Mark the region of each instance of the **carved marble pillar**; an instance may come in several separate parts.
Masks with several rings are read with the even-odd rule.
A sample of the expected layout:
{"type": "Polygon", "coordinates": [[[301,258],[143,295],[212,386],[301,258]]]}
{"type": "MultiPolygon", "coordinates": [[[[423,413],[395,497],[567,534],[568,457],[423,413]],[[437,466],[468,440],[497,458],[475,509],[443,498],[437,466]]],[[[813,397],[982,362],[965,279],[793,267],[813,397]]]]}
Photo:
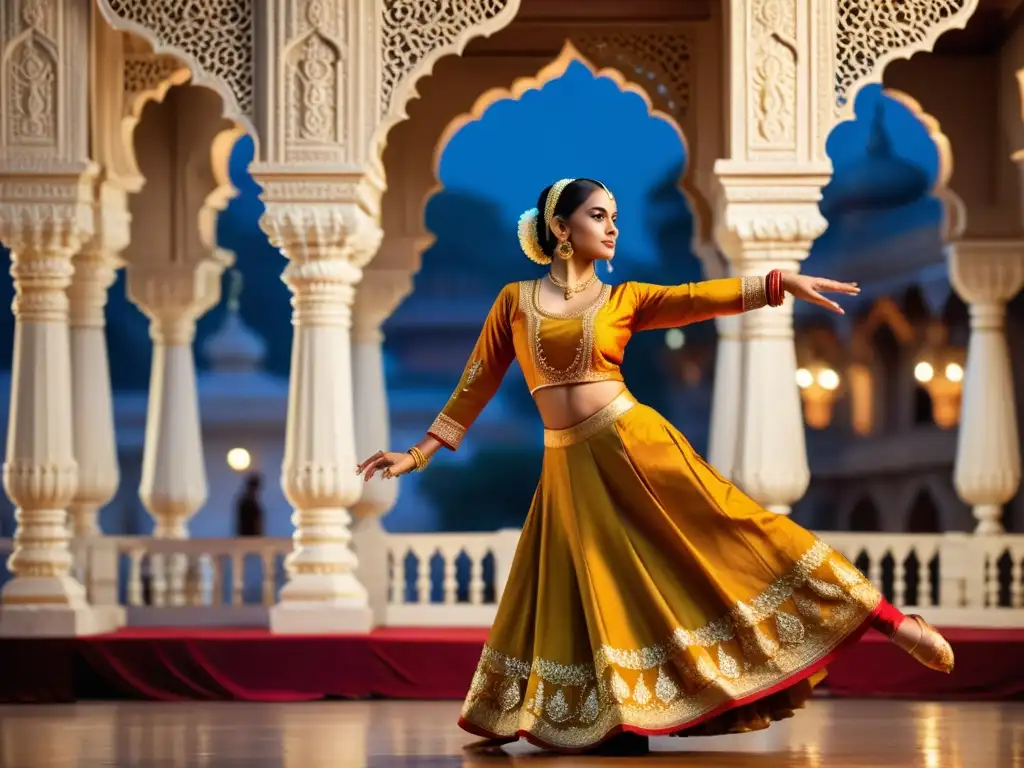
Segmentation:
{"type": "MultiPolygon", "coordinates": [[[[794,339],[792,298],[788,298],[783,307],[759,309],[736,318],[734,327],[739,333],[739,401],[735,416],[736,436],[731,466],[727,455],[720,459],[731,474],[731,479],[760,504],[773,511],[786,514],[806,491],[810,479],[801,402],[796,382],[797,363],[794,339]]],[[[738,246],[730,249],[734,275],[764,274],[775,268],[797,273],[815,239],[827,226],[816,206],[825,177],[810,176],[792,180],[782,201],[777,187],[761,187],[752,196],[748,178],[738,181],[740,193],[721,165],[717,171],[727,199],[723,223],[738,246]],[[754,201],[742,201],[749,195],[754,201]]],[[[730,387],[725,380],[715,386],[730,387]]]]}
{"type": "Polygon", "coordinates": [[[1024,287],[1024,240],[965,240],[950,246],[948,260],[951,283],[959,296],[969,305],[970,333],[964,379],[953,483],[960,498],[971,507],[977,522],[975,532],[979,534],[1003,533],[1002,508],[1018,491],[1021,477],[1021,463],[1012,369],[1005,331],[1006,304],[1024,287]]]}
{"type": "MultiPolygon", "coordinates": [[[[189,520],[205,503],[207,492],[193,347],[196,320],[219,300],[222,271],[234,261],[234,255],[216,247],[217,217],[236,192],[229,178],[228,161],[241,129],[222,117],[223,103],[212,90],[192,85],[156,90],[133,130],[134,156],[146,184],[131,197],[132,238],[124,252],[129,297],[149,319],[153,348],[140,497],[153,520],[156,538],[187,538],[189,520]]],[[[169,559],[151,558],[155,603],[184,604],[185,558],[184,554],[169,559]]]]}
{"type": "Polygon", "coordinates": [[[376,252],[382,235],[378,223],[357,201],[337,202],[360,186],[360,181],[336,179],[294,184],[275,182],[257,170],[267,206],[262,223],[271,241],[290,260],[282,278],[293,292],[293,345],[282,482],[285,495],[294,508],[295,548],[286,560],[288,580],[270,614],[271,631],[285,633],[366,632],[371,628],[373,619],[366,590],[356,576],[357,560],[351,548],[350,508],[359,500],[363,482],[355,473],[357,461],[354,419],[351,336],[353,299],[365,264],[376,252]],[[316,192],[315,200],[282,199],[303,190],[316,192]]]}
{"type": "Polygon", "coordinates": [[[15,329],[6,455],[3,470],[4,488],[16,507],[15,550],[7,564],[13,576],[0,593],[0,635],[77,635],[114,630],[116,617],[90,606],[83,586],[72,576],[66,513],[78,485],[78,468],[74,455],[68,289],[73,273],[72,258],[94,232],[93,189],[100,169],[89,157],[89,5],[71,0],[53,0],[47,3],[4,4],[0,12],[0,77],[3,83],[3,129],[0,133],[0,241],[11,249],[11,272],[15,285],[15,329]]]}
{"type": "Polygon", "coordinates": [[[72,435],[72,405],[67,290],[73,273],[72,256],[92,231],[91,186],[96,166],[85,165],[59,176],[20,178],[4,172],[0,164],[0,241],[10,248],[16,296],[12,307],[16,318],[6,458],[3,467],[4,488],[16,507],[15,551],[7,564],[14,578],[3,587],[0,634],[89,634],[96,630],[83,586],[69,574],[73,559],[68,551],[67,508],[76,493],[77,473],[72,435]]]}
{"type": "MultiPolygon", "coordinates": [[[[220,275],[234,261],[232,253],[217,249],[210,258],[193,265],[175,265],[160,267],[129,265],[128,270],[128,296],[149,318],[153,351],[141,482],[139,491],[141,500],[154,520],[154,536],[160,538],[187,538],[189,520],[206,502],[207,488],[194,356],[192,345],[197,319],[220,299],[220,275]]],[[[172,584],[172,601],[179,600],[180,589],[172,584]]]]}
{"type": "MultiPolygon", "coordinates": [[[[775,268],[798,272],[814,240],[827,226],[817,207],[821,189],[832,174],[824,143],[835,119],[834,4],[784,0],[747,0],[732,4],[725,20],[729,49],[726,157],[716,162],[714,171],[719,187],[716,204],[716,240],[725,253],[734,275],[763,274],[775,268]]],[[[801,403],[795,380],[796,368],[791,299],[783,307],[758,310],[726,323],[728,332],[738,330],[740,347],[739,402],[735,408],[736,436],[731,460],[722,454],[729,448],[727,432],[714,457],[744,491],[770,510],[786,514],[805,493],[809,480],[801,403]]],[[[726,357],[722,365],[736,366],[736,349],[731,360],[726,357]]],[[[728,381],[721,380],[715,386],[728,391],[728,381]]]]}
{"type": "Polygon", "coordinates": [[[99,535],[98,512],[114,495],[119,483],[119,469],[105,328],[105,309],[109,287],[113,284],[120,264],[118,255],[130,240],[130,220],[125,193],[108,184],[99,184],[95,209],[96,233],[73,258],[74,272],[68,291],[70,306],[70,327],[74,453],[78,466],[78,487],[69,509],[71,533],[77,538],[99,535]]]}
{"type": "MultiPolygon", "coordinates": [[[[411,278],[407,271],[370,269],[365,272],[356,294],[352,327],[355,443],[357,458],[367,457],[378,450],[391,450],[388,403],[382,351],[383,334],[380,327],[412,288],[411,278]]],[[[359,577],[367,592],[376,625],[384,624],[388,592],[388,573],[386,537],[381,521],[397,500],[399,480],[385,480],[378,475],[362,487],[360,498],[351,508],[355,521],[353,528],[353,542],[359,561],[359,577]]],[[[395,238],[394,247],[418,249],[417,238],[395,238]]]]}

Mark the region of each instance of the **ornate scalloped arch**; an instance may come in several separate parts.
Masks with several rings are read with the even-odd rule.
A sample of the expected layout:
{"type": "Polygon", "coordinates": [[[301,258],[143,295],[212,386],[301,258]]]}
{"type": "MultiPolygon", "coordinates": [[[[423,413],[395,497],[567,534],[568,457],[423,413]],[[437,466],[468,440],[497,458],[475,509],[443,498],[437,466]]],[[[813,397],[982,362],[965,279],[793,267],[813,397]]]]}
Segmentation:
{"type": "Polygon", "coordinates": [[[411,100],[418,97],[417,83],[430,74],[439,60],[449,55],[459,55],[473,38],[492,36],[510,24],[519,11],[520,0],[382,0],[382,28],[379,121],[372,136],[378,162],[383,166],[383,155],[388,133],[392,127],[408,117],[406,107],[411,100]]]}
{"type": "Polygon", "coordinates": [[[888,64],[898,59],[909,59],[917,53],[931,51],[939,37],[949,30],[964,28],[978,6],[980,0],[905,0],[901,2],[881,2],[877,0],[833,0],[836,4],[835,85],[836,111],[835,123],[851,119],[857,93],[867,85],[882,82],[884,71],[888,64]]]}
{"type": "MultiPolygon", "coordinates": [[[[135,151],[134,132],[140,124],[145,106],[151,102],[162,103],[173,87],[186,86],[190,80],[190,74],[186,66],[172,67],[141,89],[126,91],[125,113],[121,121],[122,138],[128,150],[128,157],[139,180],[129,191],[138,192],[145,182],[135,151]]],[[[230,176],[230,160],[233,149],[238,140],[250,132],[237,122],[232,126],[221,131],[214,137],[210,147],[211,171],[218,185],[206,197],[205,204],[216,210],[221,210],[239,193],[230,176]]]]}
{"type": "Polygon", "coordinates": [[[583,55],[570,41],[566,41],[562,50],[555,59],[543,67],[533,76],[519,78],[508,88],[499,87],[491,88],[480,95],[468,111],[453,118],[444,129],[435,147],[433,161],[435,184],[424,198],[423,211],[431,198],[443,190],[443,184],[440,179],[440,162],[446,148],[455,135],[468,124],[479,121],[493,105],[506,100],[518,101],[528,92],[542,89],[547,84],[561,77],[574,62],[582,64],[595,76],[610,79],[622,92],[635,95],[642,99],[650,116],[664,122],[674,130],[683,146],[686,160],[678,186],[688,204],[694,218],[693,237],[695,250],[706,242],[710,222],[710,205],[690,179],[691,155],[686,136],[677,121],[670,115],[655,108],[649,94],[641,85],[631,82],[619,70],[610,67],[598,68],[583,55]]]}
{"type": "MultiPolygon", "coordinates": [[[[939,168],[930,194],[942,202],[944,218],[942,228],[944,238],[948,241],[954,241],[962,235],[966,227],[967,219],[967,211],[964,202],[949,185],[954,169],[954,155],[949,138],[943,131],[938,120],[924,109],[920,102],[905,92],[894,89],[883,89],[882,95],[900,103],[920,122],[925,129],[929,138],[935,146],[939,157],[939,168]]],[[[847,119],[841,121],[834,126],[833,130],[841,124],[856,121],[851,107],[851,111],[847,119]]]]}
{"type": "Polygon", "coordinates": [[[926,112],[920,103],[907,93],[893,89],[884,89],[883,94],[903,105],[919,120],[926,130],[930,139],[936,147],[939,157],[939,168],[931,194],[941,201],[944,209],[943,234],[947,242],[957,239],[962,235],[967,223],[967,211],[963,201],[949,185],[954,169],[954,155],[950,140],[944,133],[938,120],[932,115],[926,112]]]}
{"type": "Polygon", "coordinates": [[[156,53],[174,56],[190,70],[193,84],[213,90],[221,97],[223,105],[222,116],[242,126],[256,141],[257,135],[252,120],[253,98],[254,0],[95,0],[100,12],[114,30],[129,32],[147,41],[156,53]],[[210,18],[225,19],[224,29],[208,29],[210,18]]]}
{"type": "Polygon", "coordinates": [[[900,344],[905,346],[913,343],[916,338],[916,333],[912,324],[908,321],[899,305],[891,297],[885,296],[878,299],[855,332],[860,337],[871,347],[871,338],[877,330],[887,325],[900,344]]]}
{"type": "Polygon", "coordinates": [[[140,122],[146,105],[151,102],[162,103],[171,88],[188,83],[191,77],[189,69],[171,56],[164,56],[154,60],[146,66],[146,71],[142,73],[131,73],[128,68],[130,64],[126,61],[124,103],[124,114],[120,122],[121,137],[125,150],[125,157],[132,180],[129,191],[138,192],[146,181],[140,169],[135,149],[134,134],[140,122]]]}

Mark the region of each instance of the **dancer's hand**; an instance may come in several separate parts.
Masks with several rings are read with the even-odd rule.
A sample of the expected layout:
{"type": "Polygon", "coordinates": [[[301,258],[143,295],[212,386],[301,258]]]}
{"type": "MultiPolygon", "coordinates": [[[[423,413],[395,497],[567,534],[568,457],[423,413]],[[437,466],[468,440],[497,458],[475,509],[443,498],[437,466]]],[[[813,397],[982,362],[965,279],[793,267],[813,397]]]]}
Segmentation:
{"type": "Polygon", "coordinates": [[[368,482],[377,471],[382,471],[382,478],[391,479],[403,475],[415,469],[416,464],[411,454],[379,451],[361,463],[356,470],[357,475],[363,475],[364,482],[368,482]]]}
{"type": "Polygon", "coordinates": [[[794,273],[783,273],[783,289],[796,298],[811,302],[831,310],[839,314],[846,314],[838,303],[821,294],[825,293],[839,293],[847,295],[856,295],[860,293],[860,289],[857,283],[846,283],[824,278],[813,277],[794,273]]]}

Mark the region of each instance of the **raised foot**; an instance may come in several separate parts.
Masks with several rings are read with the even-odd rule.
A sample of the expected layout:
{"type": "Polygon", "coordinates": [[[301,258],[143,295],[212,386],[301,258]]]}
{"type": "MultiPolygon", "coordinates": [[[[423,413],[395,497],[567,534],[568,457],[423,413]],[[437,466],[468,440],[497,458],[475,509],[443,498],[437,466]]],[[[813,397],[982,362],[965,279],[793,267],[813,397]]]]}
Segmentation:
{"type": "Polygon", "coordinates": [[[949,674],[954,669],[954,655],[951,647],[945,638],[919,615],[911,614],[906,617],[907,621],[903,622],[891,639],[895,645],[908,653],[921,664],[933,670],[949,674]],[[904,626],[911,622],[910,626],[904,626]]]}

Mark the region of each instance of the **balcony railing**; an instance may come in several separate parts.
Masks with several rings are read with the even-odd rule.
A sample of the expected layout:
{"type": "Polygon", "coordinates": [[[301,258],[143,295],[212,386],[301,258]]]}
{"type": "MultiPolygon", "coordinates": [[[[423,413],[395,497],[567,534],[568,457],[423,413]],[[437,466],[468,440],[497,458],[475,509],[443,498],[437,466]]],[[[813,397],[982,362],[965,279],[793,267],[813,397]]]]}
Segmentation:
{"type": "MultiPolygon", "coordinates": [[[[72,545],[77,576],[85,585],[93,605],[124,605],[129,626],[267,626],[268,611],[284,581],[283,559],[292,548],[291,538],[246,538],[163,540],[146,537],[103,537],[75,541],[72,545]]],[[[985,537],[963,534],[828,533],[821,537],[845,555],[899,608],[922,611],[930,621],[943,626],[1003,627],[1024,626],[1024,535],[985,537]]],[[[387,534],[386,543],[387,569],[366,569],[363,582],[379,572],[386,581],[383,589],[369,588],[370,594],[386,595],[384,606],[376,606],[385,626],[487,626],[492,622],[518,540],[518,529],[487,533],[387,534]]],[[[0,555],[13,551],[13,541],[0,538],[0,555]]]]}

